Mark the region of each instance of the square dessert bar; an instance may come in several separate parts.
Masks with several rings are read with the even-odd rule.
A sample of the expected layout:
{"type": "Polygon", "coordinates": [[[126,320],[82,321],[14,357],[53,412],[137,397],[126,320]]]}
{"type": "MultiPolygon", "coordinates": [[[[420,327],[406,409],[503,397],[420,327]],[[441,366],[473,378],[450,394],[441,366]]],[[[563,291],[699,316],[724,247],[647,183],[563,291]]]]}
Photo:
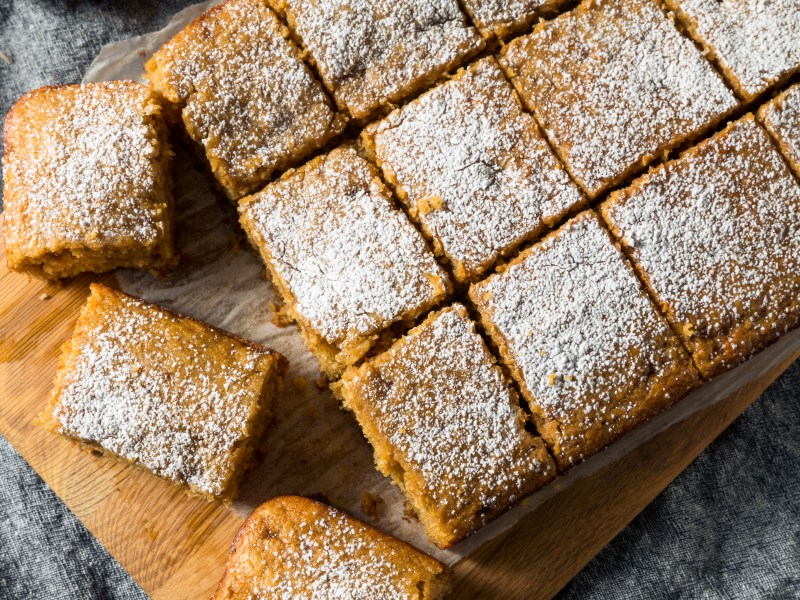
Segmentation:
{"type": "Polygon", "coordinates": [[[528,28],[536,18],[552,15],[568,0],[463,0],[462,5],[481,34],[486,40],[505,39],[528,28]]]}
{"type": "Polygon", "coordinates": [[[709,377],[736,365],[800,323],[800,187],[764,129],[748,114],[711,138],[632,183],[630,187],[614,193],[602,207],[603,216],[627,250],[645,284],[691,352],[701,372],[709,377]]]}
{"type": "Polygon", "coordinates": [[[240,201],[240,220],[252,244],[262,256],[283,299],[285,316],[297,322],[310,350],[319,359],[323,371],[331,378],[337,378],[345,368],[363,357],[385,329],[396,322],[410,321],[443,299],[450,291],[449,280],[422,238],[404,214],[392,204],[390,192],[380,180],[376,169],[350,147],[342,147],[316,158],[297,170],[291,171],[262,191],[240,201]]]}
{"type": "Polygon", "coordinates": [[[729,82],[741,97],[749,100],[771,85],[784,80],[800,68],[800,0],[724,0],[664,0],[667,6],[676,12],[680,21],[692,37],[702,44],[707,56],[714,61],[729,82]]]}
{"type": "Polygon", "coordinates": [[[690,40],[683,37],[654,0],[586,0],[575,9],[551,21],[540,23],[530,35],[512,41],[501,53],[501,62],[524,102],[533,112],[553,146],[573,176],[591,199],[655,158],[716,123],[736,105],[735,97],[690,40]]]}
{"type": "Polygon", "coordinates": [[[73,336],[64,346],[54,386],[42,423],[50,430],[102,450],[171,481],[188,486],[193,493],[211,499],[233,500],[245,470],[255,462],[254,454],[270,414],[273,398],[280,389],[287,362],[280,354],[207,325],[94,283],[89,297],[80,314],[73,336]]]}
{"type": "Polygon", "coordinates": [[[761,107],[758,111],[758,117],[777,142],[783,154],[789,162],[796,174],[800,177],[800,84],[796,84],[761,107]]]}
{"type": "Polygon", "coordinates": [[[170,102],[174,111],[179,110],[188,135],[202,147],[215,178],[230,199],[235,200],[261,187],[275,171],[286,168],[322,146],[344,128],[345,118],[335,112],[322,86],[301,59],[300,51],[288,38],[289,32],[263,0],[227,0],[202,15],[160,48],[145,66],[150,85],[170,102]]]}
{"type": "Polygon", "coordinates": [[[513,503],[536,490],[555,476],[555,469],[542,441],[525,430],[525,419],[516,395],[510,388],[463,305],[456,304],[431,315],[386,351],[356,369],[349,369],[332,388],[356,417],[366,437],[374,449],[377,467],[400,487],[419,518],[430,540],[441,548],[449,547],[507,510],[513,503]]]}
{"type": "Polygon", "coordinates": [[[278,598],[430,600],[441,600],[451,588],[451,573],[445,565],[405,543],[324,504],[300,496],[282,496],[270,499],[255,509],[239,530],[231,550],[224,577],[219,584],[212,600],[240,600],[278,598]]]}
{"type": "Polygon", "coordinates": [[[677,401],[698,383],[699,376],[687,352],[653,304],[595,213],[585,211],[526,251],[502,271],[471,287],[469,295],[479,311],[481,320],[528,401],[534,423],[553,454],[560,470],[566,470],[677,401]]]}
{"type": "Polygon", "coordinates": [[[368,127],[362,136],[363,143],[413,217],[432,241],[435,252],[447,259],[457,280],[464,281],[476,278],[493,264],[500,255],[508,253],[583,202],[582,194],[544,140],[533,117],[524,112],[517,96],[494,59],[490,57],[482,60],[379,122],[368,127]]]}
{"type": "Polygon", "coordinates": [[[172,156],[159,102],[149,89],[130,80],[101,83],[40,88],[22,96],[7,115],[4,131],[5,152],[3,156],[5,213],[4,236],[8,268],[48,280],[69,277],[85,271],[102,272],[118,267],[159,268],[174,264],[172,180],[169,168],[172,156]]]}
{"type": "Polygon", "coordinates": [[[455,0],[270,0],[274,8],[282,14],[307,51],[328,90],[332,93],[339,107],[363,122],[376,112],[413,94],[454,67],[462,64],[483,47],[483,41],[474,29],[468,25],[455,0]]]}

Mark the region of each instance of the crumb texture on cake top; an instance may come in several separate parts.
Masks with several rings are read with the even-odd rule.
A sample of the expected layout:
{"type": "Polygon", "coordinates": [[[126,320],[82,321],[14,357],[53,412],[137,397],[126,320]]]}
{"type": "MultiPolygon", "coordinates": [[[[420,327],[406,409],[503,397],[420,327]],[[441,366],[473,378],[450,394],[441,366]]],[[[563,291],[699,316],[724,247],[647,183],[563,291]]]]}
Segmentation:
{"type": "Polygon", "coordinates": [[[502,39],[515,32],[519,31],[529,24],[536,16],[553,12],[567,0],[463,0],[463,5],[484,37],[491,38],[496,37],[502,39]]]}
{"type": "Polygon", "coordinates": [[[524,112],[513,90],[492,57],[479,62],[453,79],[439,86],[366,130],[367,143],[387,177],[397,188],[398,194],[434,242],[434,248],[448,257],[458,279],[479,275],[503,252],[511,249],[582,201],[582,195],[540,134],[533,117],[524,112]]]}
{"type": "Polygon", "coordinates": [[[288,21],[308,50],[323,80],[342,108],[347,108],[354,117],[364,120],[377,108],[388,103],[397,102],[429,81],[433,80],[482,47],[481,37],[468,25],[455,0],[272,0],[279,10],[286,13],[288,21]]]}
{"type": "Polygon", "coordinates": [[[335,509],[309,499],[295,496],[283,496],[269,500],[257,508],[245,522],[235,540],[225,575],[217,589],[213,600],[244,600],[282,598],[305,598],[311,600],[440,600],[449,589],[449,571],[441,563],[406,544],[371,527],[335,509]]]}
{"type": "Polygon", "coordinates": [[[737,89],[747,98],[754,96],[772,84],[800,68],[800,0],[666,0],[667,4],[682,16],[690,33],[706,46],[737,89]]]}
{"type": "Polygon", "coordinates": [[[749,115],[733,123],[716,136],[687,151],[682,157],[662,166],[611,197],[603,209],[604,215],[631,255],[646,282],[695,355],[696,361],[705,374],[712,374],[739,361],[798,322],[800,287],[800,187],[763,128],[749,115]]]}
{"type": "Polygon", "coordinates": [[[532,109],[547,135],[576,179],[592,197],[620,180],[629,171],[716,121],[736,105],[735,98],[692,42],[682,36],[653,0],[587,0],[577,8],[551,21],[540,24],[530,35],[514,40],[502,52],[501,61],[508,70],[524,102],[532,109]]]}

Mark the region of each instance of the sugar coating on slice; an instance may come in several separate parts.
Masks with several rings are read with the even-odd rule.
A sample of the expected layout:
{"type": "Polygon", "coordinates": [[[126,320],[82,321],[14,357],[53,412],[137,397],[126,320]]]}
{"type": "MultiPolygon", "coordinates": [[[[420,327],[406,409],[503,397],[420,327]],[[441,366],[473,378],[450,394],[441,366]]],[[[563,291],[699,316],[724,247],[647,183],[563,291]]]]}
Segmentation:
{"type": "Polygon", "coordinates": [[[343,128],[344,120],[333,110],[321,85],[300,58],[299,50],[288,38],[288,32],[264,0],[229,0],[206,13],[163,46],[146,65],[148,76],[154,88],[182,108],[182,116],[189,135],[203,146],[213,172],[229,196],[235,199],[253,191],[267,180],[275,169],[284,168],[322,145],[343,128]]]}
{"type": "Polygon", "coordinates": [[[477,306],[483,321],[528,399],[540,434],[544,437],[562,469],[599,450],[639,422],[682,397],[697,379],[688,355],[642,289],[633,272],[594,213],[584,212],[520,256],[505,271],[471,287],[470,296],[477,306]]]}
{"type": "Polygon", "coordinates": [[[352,148],[339,148],[306,164],[243,202],[240,207],[243,223],[272,270],[283,283],[283,289],[299,317],[330,344],[339,346],[351,339],[378,331],[395,321],[413,317],[444,297],[447,285],[446,275],[406,216],[392,205],[389,192],[379,179],[376,170],[352,148]]]}
{"type": "Polygon", "coordinates": [[[761,121],[778,142],[781,150],[796,172],[800,177],[800,84],[793,86],[763,106],[759,110],[759,117],[761,121]]]}
{"type": "Polygon", "coordinates": [[[681,158],[666,164],[611,197],[602,212],[628,250],[646,282],[688,344],[704,374],[713,374],[738,362],[797,323],[800,291],[800,187],[764,130],[750,115],[728,126],[722,133],[686,152],[681,158]]]}
{"type": "Polygon", "coordinates": [[[341,108],[346,108],[355,118],[366,119],[377,107],[396,102],[463,61],[482,47],[482,39],[466,22],[455,0],[273,0],[273,5],[286,14],[288,21],[308,50],[323,80],[341,108]]]}
{"type": "Polygon", "coordinates": [[[549,14],[558,9],[567,0],[464,0],[463,5],[482,35],[487,39],[496,38],[502,39],[525,28],[538,16],[549,14]]]}
{"type": "Polygon", "coordinates": [[[504,511],[510,505],[547,481],[554,472],[541,441],[524,430],[524,414],[463,306],[457,304],[432,315],[388,350],[360,368],[346,372],[339,389],[346,407],[353,411],[375,450],[379,469],[394,478],[405,492],[432,540],[439,545],[449,545],[504,511]]]}
{"type": "Polygon", "coordinates": [[[422,597],[436,600],[448,586],[446,582],[447,570],[441,563],[409,546],[354,519],[337,510],[305,498],[288,496],[271,499],[255,510],[242,527],[229,559],[226,573],[215,594],[214,600],[229,600],[249,598],[304,598],[324,600],[349,600],[355,598],[367,600],[403,599],[416,600],[422,597]]]}
{"type": "Polygon", "coordinates": [[[653,0],[586,0],[578,8],[536,28],[532,34],[515,40],[506,47],[501,58],[526,105],[533,110],[540,124],[574,177],[591,197],[617,182],[628,173],[715,122],[736,105],[735,98],[694,45],[681,35],[653,0]]]}
{"type": "Polygon", "coordinates": [[[545,225],[553,224],[570,209],[582,202],[583,197],[541,135],[533,117],[524,112],[512,88],[492,58],[487,58],[366,130],[367,142],[388,179],[396,185],[398,194],[434,242],[434,248],[451,260],[457,280],[479,275],[502,253],[507,252],[533,236],[545,225]]]}
{"type": "Polygon", "coordinates": [[[685,22],[690,33],[704,44],[740,93],[749,98],[759,93],[775,82],[800,68],[800,0],[666,0],[667,4],[679,14],[685,22]]]}
{"type": "Polygon", "coordinates": [[[5,129],[5,153],[3,157],[5,197],[5,234],[8,250],[31,259],[64,249],[111,247],[122,245],[152,246],[169,235],[168,187],[164,179],[167,175],[159,160],[160,153],[170,151],[163,147],[153,121],[160,110],[148,88],[133,82],[120,81],[86,85],[42,88],[23,96],[9,114],[5,129]]]}
{"type": "Polygon", "coordinates": [[[60,433],[93,443],[160,476],[185,484],[204,494],[218,496],[226,492],[236,465],[232,456],[245,444],[259,401],[265,369],[275,361],[271,352],[259,350],[199,324],[174,316],[154,306],[94,285],[93,293],[81,314],[74,337],[67,346],[52,398],[52,417],[60,433]]]}

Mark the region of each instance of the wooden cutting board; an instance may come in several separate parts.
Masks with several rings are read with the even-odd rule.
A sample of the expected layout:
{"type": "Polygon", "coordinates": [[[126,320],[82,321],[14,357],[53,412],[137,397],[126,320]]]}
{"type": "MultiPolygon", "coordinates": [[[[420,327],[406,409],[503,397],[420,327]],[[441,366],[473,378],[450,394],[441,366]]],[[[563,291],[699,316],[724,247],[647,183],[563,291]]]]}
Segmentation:
{"type": "MultiPolygon", "coordinates": [[[[114,276],[81,276],[60,288],[10,273],[0,265],[0,431],[96,537],[154,600],[208,598],[222,574],[228,549],[242,518],[225,507],[186,496],[182,490],[136,469],[90,453],[32,424],[43,408],[56,370],[60,346],[69,336],[92,280],[115,286],[114,276]]],[[[652,438],[614,463],[560,491],[508,531],[479,549],[456,566],[456,598],[548,598],[554,595],[800,355],[800,350],[788,353],[781,362],[763,370],[763,375],[710,409],[700,411],[652,438]]]]}

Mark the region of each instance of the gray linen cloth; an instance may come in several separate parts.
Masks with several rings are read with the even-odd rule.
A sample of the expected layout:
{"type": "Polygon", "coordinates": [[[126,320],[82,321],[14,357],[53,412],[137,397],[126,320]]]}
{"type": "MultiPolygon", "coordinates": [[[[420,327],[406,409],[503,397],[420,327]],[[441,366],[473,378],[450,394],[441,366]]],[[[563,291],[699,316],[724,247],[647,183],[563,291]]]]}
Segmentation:
{"type": "MultiPolygon", "coordinates": [[[[584,598],[659,599],[800,598],[800,402],[800,361],[787,372],[578,575],[559,595],[562,600],[584,598]]],[[[0,438],[0,598],[29,599],[143,599],[145,594],[39,478],[4,439],[0,438]]],[[[194,2],[187,0],[124,2],[33,0],[0,0],[0,120],[20,94],[43,85],[77,82],[104,44],[163,27],[174,12],[194,2]]]]}

